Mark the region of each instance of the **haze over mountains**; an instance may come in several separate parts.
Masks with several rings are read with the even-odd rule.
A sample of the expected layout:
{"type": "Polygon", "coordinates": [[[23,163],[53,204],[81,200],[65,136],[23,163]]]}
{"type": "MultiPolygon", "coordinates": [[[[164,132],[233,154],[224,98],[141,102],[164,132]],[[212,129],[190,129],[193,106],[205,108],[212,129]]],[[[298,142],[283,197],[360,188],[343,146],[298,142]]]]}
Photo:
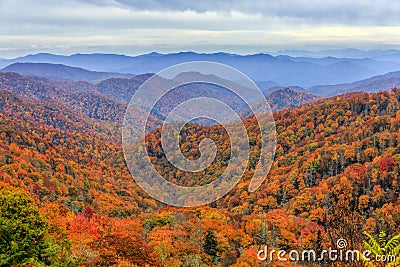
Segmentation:
{"type": "Polygon", "coordinates": [[[314,86],[308,89],[307,91],[314,94],[324,96],[324,97],[360,91],[367,92],[372,93],[370,92],[388,91],[392,89],[400,86],[400,70],[395,72],[391,72],[383,75],[374,76],[370,78],[358,81],[352,83],[348,83],[332,85],[324,85],[314,86]]]}
{"type": "MultiPolygon", "coordinates": [[[[68,56],[55,55],[44,53],[26,56],[13,59],[6,59],[0,60],[0,67],[5,67],[11,64],[20,62],[63,64],[69,66],[99,72],[128,73],[137,74],[157,72],[169,66],[190,61],[213,61],[229,65],[241,71],[258,83],[282,86],[299,86],[307,88],[318,85],[327,85],[348,83],[395,71],[400,70],[400,51],[394,50],[371,51],[365,52],[357,50],[342,50],[338,51],[331,51],[333,55],[338,55],[338,57],[326,56],[322,53],[309,52],[309,56],[294,57],[289,54],[302,54],[291,51],[284,51],[287,55],[272,56],[268,54],[240,55],[225,53],[203,54],[191,52],[184,52],[169,54],[152,53],[136,56],[130,56],[110,54],[76,54],[68,56]]],[[[28,74],[26,70],[22,74],[23,74],[28,74]]],[[[303,51],[304,56],[308,54],[303,51]]]]}
{"type": "Polygon", "coordinates": [[[369,58],[381,61],[400,61],[400,51],[395,49],[385,49],[387,50],[379,49],[375,49],[366,51],[358,49],[350,48],[344,49],[333,49],[320,51],[298,50],[283,50],[270,54],[275,55],[286,55],[294,57],[306,57],[321,58],[326,57],[349,58],[353,58],[358,59],[369,58]]]}

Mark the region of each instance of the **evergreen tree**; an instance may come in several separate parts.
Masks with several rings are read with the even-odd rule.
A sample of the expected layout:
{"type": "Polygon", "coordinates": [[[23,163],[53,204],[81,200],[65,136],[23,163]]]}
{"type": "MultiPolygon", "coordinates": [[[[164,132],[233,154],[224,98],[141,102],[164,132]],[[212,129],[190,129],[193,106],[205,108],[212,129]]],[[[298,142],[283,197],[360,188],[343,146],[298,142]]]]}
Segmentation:
{"type": "Polygon", "coordinates": [[[217,246],[218,246],[215,234],[210,230],[212,229],[208,229],[204,238],[204,242],[203,246],[204,252],[213,257],[214,259],[217,255],[217,251],[218,252],[217,246]]]}

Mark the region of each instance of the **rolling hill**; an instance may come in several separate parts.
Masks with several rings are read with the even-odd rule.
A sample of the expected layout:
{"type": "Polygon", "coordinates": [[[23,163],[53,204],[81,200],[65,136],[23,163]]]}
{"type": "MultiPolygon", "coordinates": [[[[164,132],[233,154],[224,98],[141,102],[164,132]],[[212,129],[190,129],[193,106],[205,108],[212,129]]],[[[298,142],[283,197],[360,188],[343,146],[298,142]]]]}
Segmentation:
{"type": "Polygon", "coordinates": [[[104,72],[90,71],[82,68],[72,67],[60,64],[38,63],[14,63],[0,70],[3,72],[15,72],[23,75],[30,76],[38,76],[47,78],[55,80],[66,81],[85,81],[93,83],[99,82],[105,79],[112,78],[112,77],[129,78],[134,75],[128,74],[122,74],[118,73],[104,72]]]}
{"type": "Polygon", "coordinates": [[[342,94],[352,92],[356,92],[360,91],[372,93],[372,92],[387,91],[400,86],[400,71],[392,72],[382,75],[375,76],[370,78],[350,83],[331,85],[322,85],[311,87],[306,91],[317,95],[326,96],[324,97],[342,94]]]}
{"type": "MultiPolygon", "coordinates": [[[[39,79],[32,77],[23,76],[16,73],[0,73],[0,90],[5,90],[13,92],[29,100],[51,101],[55,101],[91,119],[102,121],[107,121],[112,127],[113,136],[119,136],[119,132],[120,126],[123,120],[127,104],[118,101],[108,97],[96,91],[78,92],[66,89],[53,83],[46,83],[47,80],[39,79]]],[[[149,125],[152,127],[157,127],[160,123],[159,119],[153,116],[149,116],[149,125]]],[[[135,107],[137,116],[144,116],[145,111],[139,107],[135,107]]]]}
{"type": "Polygon", "coordinates": [[[300,106],[305,103],[314,102],[322,98],[321,97],[304,92],[295,90],[291,88],[281,88],[274,91],[265,97],[270,105],[272,111],[277,111],[281,110],[290,109],[300,106]]]}
{"type": "MultiPolygon", "coordinates": [[[[148,74],[138,75],[130,79],[122,78],[112,78],[104,80],[96,84],[80,81],[76,82],[70,81],[59,81],[41,77],[29,76],[25,76],[15,73],[0,73],[0,89],[9,90],[14,92],[26,98],[31,99],[58,101],[94,119],[107,120],[115,122],[121,122],[125,113],[125,109],[131,98],[136,91],[152,74],[148,74]]],[[[228,90],[221,87],[202,84],[191,84],[178,87],[163,97],[157,105],[153,107],[152,116],[150,122],[151,125],[158,125],[157,118],[163,119],[175,106],[183,101],[196,97],[204,96],[220,100],[232,107],[236,112],[242,113],[248,106],[237,96],[228,90]]],[[[274,111],[281,109],[289,108],[303,104],[317,98],[303,92],[299,94],[296,90],[304,90],[299,87],[293,87],[285,94],[281,87],[274,87],[263,91],[274,111]],[[278,92],[269,96],[270,91],[276,91],[278,92]]],[[[169,84],[173,87],[177,84],[182,77],[176,77],[171,80],[159,80],[164,85],[169,84]]],[[[220,82],[234,86],[242,86],[222,79],[215,77],[215,83],[220,82]]],[[[146,106],[138,107],[137,115],[144,114],[143,108],[149,108],[146,106]]],[[[201,74],[187,73],[181,75],[199,76],[196,78],[201,79],[201,74]]],[[[251,95],[252,91],[242,87],[251,95]]],[[[258,96],[255,95],[253,100],[256,101],[258,96]]]]}

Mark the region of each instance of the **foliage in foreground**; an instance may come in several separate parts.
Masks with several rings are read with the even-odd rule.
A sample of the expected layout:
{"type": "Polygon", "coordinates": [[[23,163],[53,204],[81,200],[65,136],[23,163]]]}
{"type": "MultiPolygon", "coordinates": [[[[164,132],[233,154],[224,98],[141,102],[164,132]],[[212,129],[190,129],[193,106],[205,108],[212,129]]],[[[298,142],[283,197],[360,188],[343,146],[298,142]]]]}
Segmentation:
{"type": "Polygon", "coordinates": [[[0,183],[0,266],[5,266],[24,265],[31,264],[35,266],[76,266],[78,262],[68,258],[68,243],[64,239],[57,243],[54,237],[49,234],[49,227],[32,198],[21,190],[14,188],[3,183],[0,183]]]}

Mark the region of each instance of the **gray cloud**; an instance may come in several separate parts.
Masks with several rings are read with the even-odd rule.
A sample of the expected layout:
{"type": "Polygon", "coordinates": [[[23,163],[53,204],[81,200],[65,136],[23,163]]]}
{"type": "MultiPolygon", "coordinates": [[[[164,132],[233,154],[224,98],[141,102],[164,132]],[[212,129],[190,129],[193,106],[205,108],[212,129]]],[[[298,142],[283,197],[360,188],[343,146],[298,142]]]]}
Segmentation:
{"type": "Polygon", "coordinates": [[[66,54],[77,52],[107,52],[133,54],[155,51],[164,52],[175,52],[181,50],[192,50],[203,52],[228,51],[226,52],[251,53],[310,47],[314,49],[353,47],[365,49],[391,47],[400,47],[400,2],[383,0],[375,4],[362,0],[342,1],[293,0],[279,1],[275,0],[263,1],[248,0],[232,1],[213,0],[193,1],[173,0],[169,1],[153,0],[144,1],[110,0],[76,0],[64,1],[42,0],[38,1],[24,0],[0,0],[0,57],[23,54],[27,51],[38,52],[52,52],[66,54]]]}
{"type": "Polygon", "coordinates": [[[323,23],[346,24],[389,25],[397,25],[400,21],[400,1],[385,0],[377,1],[354,0],[350,1],[346,0],[271,0],[266,1],[252,0],[208,0],[196,1],[174,0],[164,1],[166,0],[107,0],[98,1],[90,0],[82,0],[88,3],[103,5],[111,5],[140,10],[175,11],[184,11],[191,10],[199,13],[212,12],[228,13],[232,11],[236,11],[252,15],[258,14],[267,17],[280,17],[297,20],[308,21],[317,21],[323,23]]]}

